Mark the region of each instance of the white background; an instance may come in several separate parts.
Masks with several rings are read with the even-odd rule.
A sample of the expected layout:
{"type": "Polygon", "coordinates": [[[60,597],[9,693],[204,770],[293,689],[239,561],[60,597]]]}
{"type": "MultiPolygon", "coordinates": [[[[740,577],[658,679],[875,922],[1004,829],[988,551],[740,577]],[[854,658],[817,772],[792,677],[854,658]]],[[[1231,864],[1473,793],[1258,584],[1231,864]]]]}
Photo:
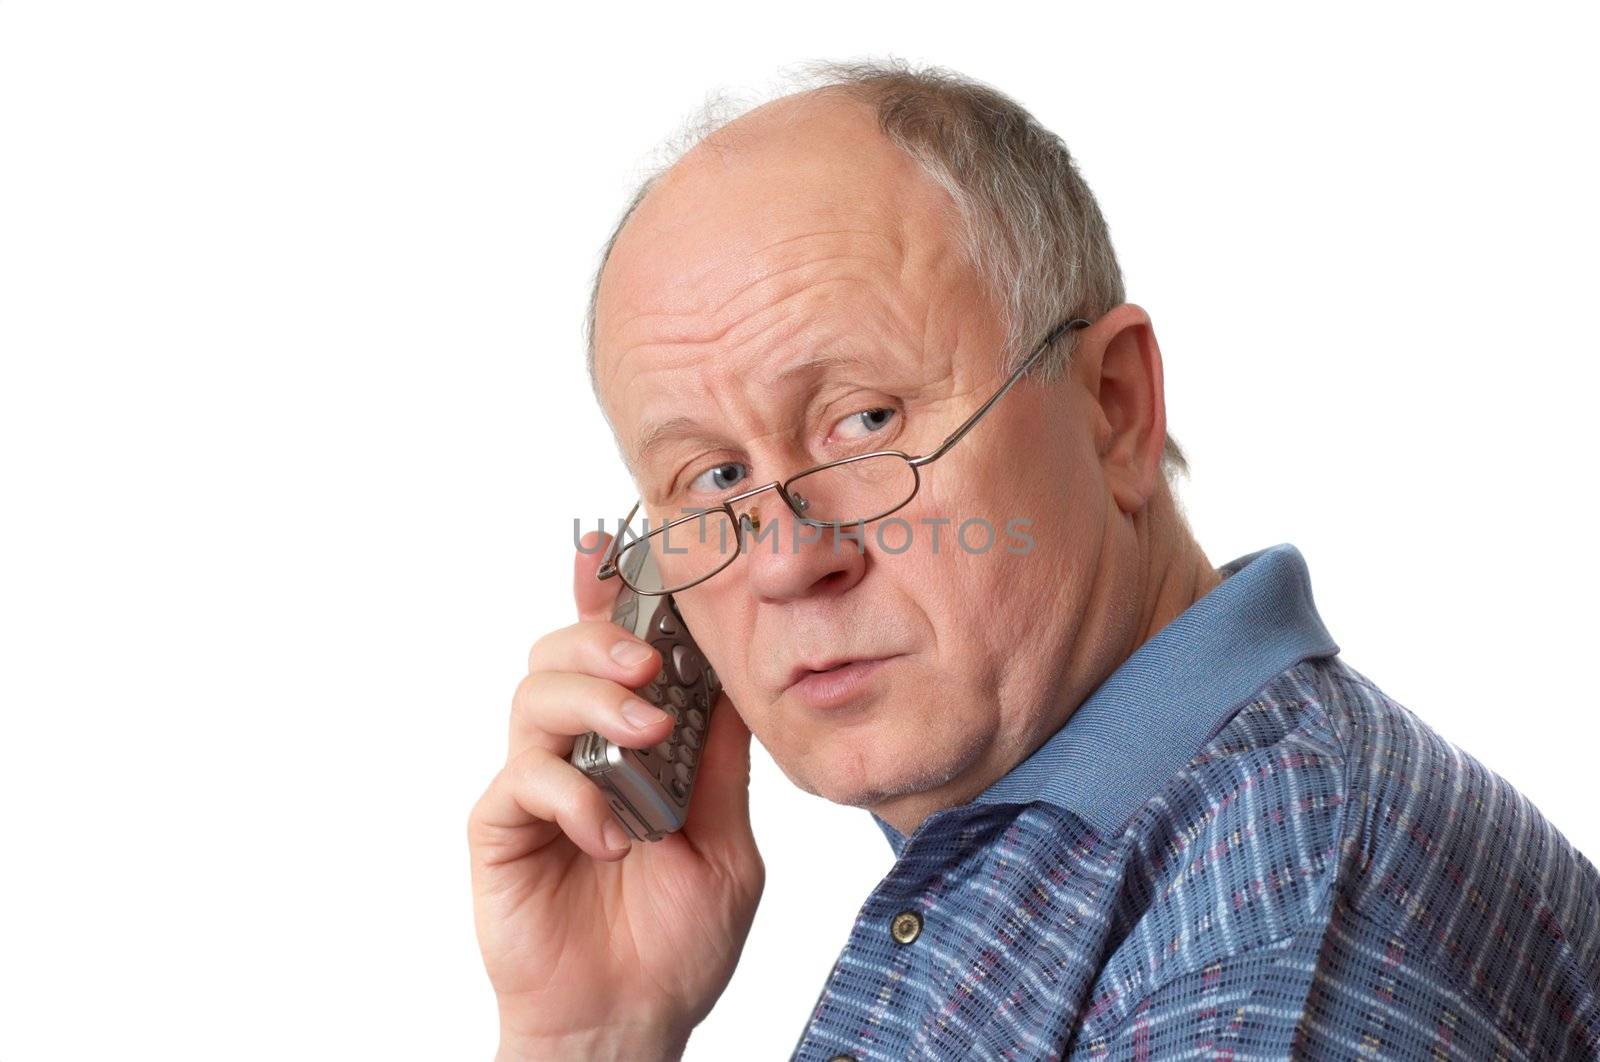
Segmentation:
{"type": "MultiPolygon", "coordinates": [[[[571,619],[572,515],[613,515],[632,493],[583,375],[580,322],[597,252],[649,153],[714,88],[761,93],[795,60],[889,54],[951,66],[1009,91],[1067,139],[1109,217],[1132,299],[1151,311],[1164,349],[1169,423],[1195,467],[1181,497],[1213,563],[1287,540],[1306,555],[1319,608],[1350,663],[1530,796],[1581,850],[1598,854],[1592,468],[1595,368],[1594,26],[1579,8],[1353,8],[807,4],[597,7],[390,3],[0,3],[0,662],[0,1059],[488,1059],[498,1032],[471,925],[464,822],[503,757],[508,705],[532,640],[571,619]]],[[[758,749],[752,798],[770,884],[734,984],[690,1044],[691,1059],[786,1056],[861,903],[891,861],[867,814],[797,794],[758,749]]]]}

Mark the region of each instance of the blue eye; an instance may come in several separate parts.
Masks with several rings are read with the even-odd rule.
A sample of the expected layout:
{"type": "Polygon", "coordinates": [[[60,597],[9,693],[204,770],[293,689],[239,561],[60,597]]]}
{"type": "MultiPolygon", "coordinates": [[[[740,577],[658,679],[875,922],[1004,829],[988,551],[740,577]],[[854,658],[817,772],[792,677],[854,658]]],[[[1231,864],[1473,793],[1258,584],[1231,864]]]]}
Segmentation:
{"type": "MultiPolygon", "coordinates": [[[[692,493],[724,493],[732,490],[749,477],[749,467],[742,462],[728,461],[707,468],[690,481],[687,489],[692,493]]],[[[847,442],[859,440],[883,432],[898,412],[892,407],[875,407],[853,413],[842,419],[836,428],[847,442]]]]}
{"type": "MultiPolygon", "coordinates": [[[[895,413],[894,409],[886,407],[879,407],[852,414],[840,422],[841,426],[846,425],[858,425],[865,430],[865,434],[876,434],[886,426],[895,413]]],[[[858,435],[852,437],[857,438],[863,437],[858,435]]]]}
{"type": "Polygon", "coordinates": [[[739,462],[724,462],[706,470],[690,484],[692,490],[707,489],[714,493],[731,489],[747,472],[746,466],[739,462]],[[709,477],[709,484],[702,486],[702,481],[709,477]]]}

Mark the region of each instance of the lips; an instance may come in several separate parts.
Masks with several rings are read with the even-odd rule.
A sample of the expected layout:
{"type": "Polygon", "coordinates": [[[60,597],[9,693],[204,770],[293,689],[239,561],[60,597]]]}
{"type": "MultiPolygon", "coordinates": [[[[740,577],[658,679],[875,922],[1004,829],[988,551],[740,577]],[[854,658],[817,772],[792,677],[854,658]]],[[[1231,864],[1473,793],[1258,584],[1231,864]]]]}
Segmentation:
{"type": "Polygon", "coordinates": [[[817,663],[798,665],[791,669],[785,681],[784,688],[792,687],[795,683],[809,675],[814,673],[831,671],[850,663],[885,659],[896,654],[841,656],[831,657],[817,663]]]}

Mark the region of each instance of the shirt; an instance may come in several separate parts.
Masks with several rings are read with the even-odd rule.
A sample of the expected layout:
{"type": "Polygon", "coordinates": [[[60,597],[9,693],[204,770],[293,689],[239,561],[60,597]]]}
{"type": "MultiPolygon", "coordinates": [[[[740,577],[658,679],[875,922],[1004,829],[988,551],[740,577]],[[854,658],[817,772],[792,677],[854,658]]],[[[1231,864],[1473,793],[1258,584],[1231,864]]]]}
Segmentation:
{"type": "Polygon", "coordinates": [[[1224,580],[1135,650],[1042,746],[970,803],[933,813],[907,838],[877,819],[897,858],[861,910],[794,1051],[794,1059],[1136,1059],[1198,1056],[1231,1058],[1556,1059],[1600,1057],[1600,875],[1524,797],[1345,663],[1315,609],[1304,557],[1287,542],[1228,562],[1224,580]]]}

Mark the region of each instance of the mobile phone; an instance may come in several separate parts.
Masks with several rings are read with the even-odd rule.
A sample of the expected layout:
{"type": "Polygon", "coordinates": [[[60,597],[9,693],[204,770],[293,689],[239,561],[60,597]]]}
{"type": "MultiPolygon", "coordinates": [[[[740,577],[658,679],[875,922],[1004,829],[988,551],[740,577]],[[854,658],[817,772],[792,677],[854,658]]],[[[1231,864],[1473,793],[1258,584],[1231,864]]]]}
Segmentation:
{"type": "MultiPolygon", "coordinates": [[[[616,817],[635,840],[655,841],[680,828],[684,823],[713,707],[721,688],[718,678],[693,639],[671,595],[638,595],[624,582],[613,607],[612,620],[658,650],[663,666],[648,683],[634,692],[674,717],[674,727],[666,741],[641,749],[617,745],[592,730],[578,737],[569,760],[599,785],[616,817]]],[[[625,574],[653,579],[654,558],[649,550],[632,550],[624,554],[625,574]]]]}

